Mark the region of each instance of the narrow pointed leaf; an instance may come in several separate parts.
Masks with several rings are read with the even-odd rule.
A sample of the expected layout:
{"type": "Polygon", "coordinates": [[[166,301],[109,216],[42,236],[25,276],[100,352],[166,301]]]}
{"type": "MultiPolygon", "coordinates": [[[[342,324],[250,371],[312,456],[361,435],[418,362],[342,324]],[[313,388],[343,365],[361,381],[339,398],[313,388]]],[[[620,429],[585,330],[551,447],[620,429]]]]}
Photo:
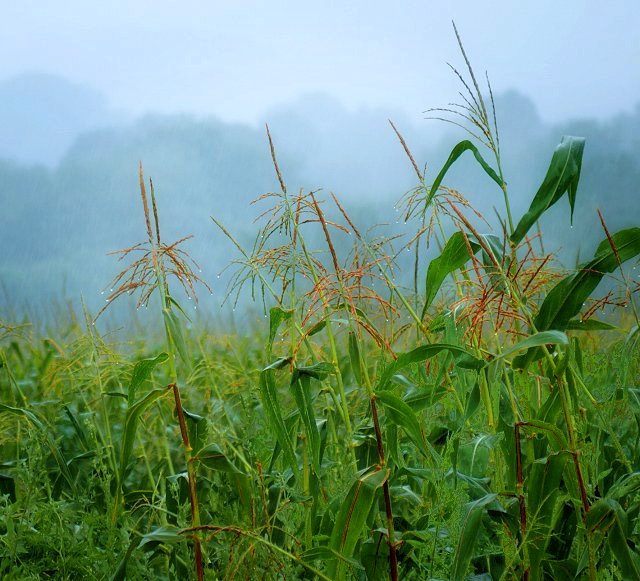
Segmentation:
{"type": "Polygon", "coordinates": [[[348,338],[348,347],[352,371],[356,380],[358,385],[362,385],[362,364],[358,342],[356,334],[350,331],[348,338]]]}
{"type": "MultiPolygon", "coordinates": [[[[329,548],[348,560],[353,554],[356,545],[361,536],[366,519],[375,499],[376,492],[388,478],[389,470],[378,469],[360,476],[354,483],[345,497],[337,514],[329,543],[329,548]]],[[[335,559],[329,562],[329,577],[333,579],[344,579],[346,574],[344,561],[335,559]]]]}
{"type": "Polygon", "coordinates": [[[129,383],[128,396],[129,405],[131,405],[135,402],[137,391],[142,384],[149,378],[154,368],[159,364],[167,361],[169,357],[167,353],[163,352],[154,358],[149,358],[140,360],[135,364],[131,379],[129,383]]]}
{"type": "Polygon", "coordinates": [[[232,460],[227,457],[217,444],[208,444],[193,458],[198,460],[208,468],[218,471],[235,474],[244,474],[233,462],[232,460]]]}
{"type": "Polygon", "coordinates": [[[582,331],[604,331],[617,329],[616,326],[609,323],[592,318],[586,320],[574,319],[570,320],[566,325],[565,330],[582,331]]]}
{"type": "MultiPolygon", "coordinates": [[[[535,328],[539,331],[544,331],[552,329],[564,331],[570,322],[580,311],[584,303],[594,291],[606,273],[610,273],[616,270],[618,266],[640,254],[640,228],[636,227],[619,231],[611,237],[616,250],[614,251],[608,238],[601,242],[593,259],[582,265],[578,271],[559,282],[548,294],[543,302],[537,315],[534,320],[535,328]]],[[[524,367],[539,356],[537,348],[513,360],[516,367],[524,367]]]]}
{"type": "Polygon", "coordinates": [[[609,546],[621,570],[622,576],[625,580],[640,581],[640,557],[629,546],[627,542],[627,531],[628,527],[627,516],[620,504],[612,498],[604,498],[593,504],[586,518],[586,525],[590,531],[600,531],[608,535],[609,546]]]}
{"type": "Polygon", "coordinates": [[[263,405],[270,423],[282,450],[285,460],[297,478],[299,471],[294,449],[282,416],[280,403],[278,397],[274,376],[274,369],[287,363],[287,359],[279,359],[263,370],[260,375],[259,386],[263,405]]]}
{"type": "Polygon", "coordinates": [[[549,532],[552,525],[552,519],[563,473],[569,456],[569,452],[557,452],[534,462],[527,480],[527,529],[533,532],[527,536],[531,568],[531,578],[540,580],[542,564],[546,557],[546,551],[550,538],[549,532]]]}
{"type": "Polygon", "coordinates": [[[514,353],[531,348],[549,344],[564,345],[569,345],[569,338],[563,332],[557,331],[544,331],[530,336],[516,344],[502,351],[499,355],[495,356],[494,361],[509,357],[514,353]]]}
{"type": "Polygon", "coordinates": [[[119,480],[121,487],[126,475],[127,466],[133,449],[138,425],[138,421],[142,413],[150,406],[159,399],[167,394],[170,387],[164,387],[166,388],[154,389],[149,392],[141,399],[136,403],[129,407],[126,413],[125,420],[121,452],[119,476],[119,480]]]}
{"type": "Polygon", "coordinates": [[[295,399],[301,417],[309,447],[312,467],[316,475],[320,475],[320,436],[318,431],[315,413],[313,407],[313,400],[311,392],[311,375],[303,373],[294,373],[291,380],[290,387],[295,399]]]}
{"type": "Polygon", "coordinates": [[[276,337],[278,329],[283,322],[290,319],[293,313],[291,310],[285,310],[279,307],[272,307],[269,312],[270,315],[269,320],[269,329],[268,352],[271,353],[274,341],[276,337]]]}
{"type": "Polygon", "coordinates": [[[425,302],[422,313],[423,320],[427,310],[431,305],[446,277],[450,274],[461,268],[470,260],[469,245],[474,254],[480,249],[479,245],[468,238],[469,246],[462,231],[457,231],[448,240],[440,255],[431,261],[428,268],[426,278],[426,293],[425,302]]]}
{"type": "Polygon", "coordinates": [[[423,345],[405,353],[400,353],[395,361],[386,368],[380,379],[378,390],[385,389],[392,377],[398,373],[405,367],[411,364],[422,362],[435,356],[444,351],[448,351],[452,354],[457,365],[462,368],[476,370],[480,369],[486,365],[484,361],[475,357],[470,353],[464,349],[458,346],[446,343],[438,344],[433,344],[423,345]]]}
{"type": "Polygon", "coordinates": [[[485,496],[466,505],[466,511],[460,536],[453,561],[450,577],[451,581],[463,581],[467,576],[467,572],[474,550],[481,524],[483,512],[486,506],[496,500],[497,494],[493,493],[485,496]]]}
{"type": "Polygon", "coordinates": [[[566,191],[569,201],[572,219],[580,173],[585,142],[583,137],[564,136],[555,150],[545,177],[534,197],[528,210],[521,219],[511,237],[511,242],[517,245],[523,240],[529,230],[546,210],[557,202],[566,191]]]}
{"type": "Polygon", "coordinates": [[[9,406],[4,404],[0,404],[0,414],[5,413],[21,417],[27,420],[34,426],[41,431],[45,438],[46,444],[57,464],[62,476],[74,493],[74,495],[77,491],[74,479],[73,479],[69,470],[68,464],[59,448],[50,434],[45,422],[38,417],[35,413],[25,409],[9,406]]]}
{"type": "Polygon", "coordinates": [[[409,405],[399,398],[388,391],[382,391],[376,394],[376,400],[383,405],[388,420],[404,430],[414,444],[425,458],[429,458],[434,457],[435,451],[431,450],[421,428],[417,417],[409,405]]]}
{"type": "Polygon", "coordinates": [[[177,316],[174,311],[167,308],[168,309],[163,309],[163,313],[165,324],[171,338],[171,341],[175,347],[180,357],[185,364],[189,364],[189,359],[181,324],[177,316]]]}
{"type": "Polygon", "coordinates": [[[438,190],[446,174],[450,168],[465,151],[471,151],[477,161],[491,179],[495,182],[502,188],[503,182],[497,174],[484,159],[475,145],[470,140],[463,140],[456,145],[452,150],[447,160],[438,174],[431,187],[425,203],[425,208],[430,205],[438,190]]]}

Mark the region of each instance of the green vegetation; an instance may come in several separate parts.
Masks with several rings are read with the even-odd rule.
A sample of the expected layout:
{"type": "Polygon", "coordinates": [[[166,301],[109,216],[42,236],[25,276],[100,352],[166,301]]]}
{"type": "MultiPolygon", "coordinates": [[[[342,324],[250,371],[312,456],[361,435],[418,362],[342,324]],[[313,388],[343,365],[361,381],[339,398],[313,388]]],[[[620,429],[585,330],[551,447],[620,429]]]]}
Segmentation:
{"type": "Polygon", "coordinates": [[[640,535],[635,524],[640,510],[640,412],[639,319],[632,294],[640,288],[631,269],[640,254],[640,227],[610,232],[601,213],[592,218],[603,239],[594,255],[572,272],[562,271],[545,249],[535,223],[565,195],[572,211],[578,207],[584,139],[566,136],[558,145],[526,213],[515,213],[504,177],[493,100],[486,103],[469,65],[463,105],[449,110],[474,136],[458,144],[434,179],[429,182],[397,130],[418,182],[397,205],[397,213],[415,229],[409,241],[362,229],[334,196],[323,201],[317,192],[289,192],[268,134],[279,190],[259,199],[264,208],[253,245],[246,249],[216,217],[214,227],[237,256],[227,299],[232,302],[249,290],[266,316],[249,334],[214,334],[190,321],[184,304],[205,284],[182,244],[163,239],[153,185],[139,172],[146,228],[145,242],[119,251],[125,269],[114,279],[107,305],[132,295],[156,314],[164,332],[140,334],[120,345],[88,314],[45,332],[6,322],[0,328],[0,574],[1,578],[218,579],[640,579],[640,535]],[[458,191],[444,187],[450,168],[467,155],[492,179],[504,206],[498,232],[481,233],[486,224],[458,191]],[[396,263],[409,252],[413,265],[410,288],[401,285],[396,263]],[[426,248],[439,248],[437,258],[425,260],[426,248]],[[605,276],[610,286],[596,295],[605,276]],[[593,317],[606,309],[606,321],[593,317]]]}

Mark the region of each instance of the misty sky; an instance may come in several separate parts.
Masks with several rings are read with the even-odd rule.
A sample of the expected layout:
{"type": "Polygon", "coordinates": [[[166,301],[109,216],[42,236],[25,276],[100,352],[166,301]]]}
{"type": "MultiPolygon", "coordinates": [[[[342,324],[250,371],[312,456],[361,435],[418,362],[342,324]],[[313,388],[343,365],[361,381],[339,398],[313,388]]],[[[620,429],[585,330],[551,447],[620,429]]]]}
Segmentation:
{"type": "Polygon", "coordinates": [[[105,2],[24,0],[15,3],[3,2],[0,24],[0,81],[25,72],[45,72],[93,87],[105,95],[111,108],[134,115],[149,112],[212,114],[226,120],[254,122],[273,106],[319,91],[332,95],[350,109],[363,107],[401,110],[419,119],[426,108],[442,105],[455,98],[459,87],[445,62],[462,66],[450,22],[454,18],[478,73],[488,69],[496,93],[513,87],[533,98],[542,119],[552,122],[567,117],[604,117],[632,109],[640,99],[640,43],[636,42],[640,24],[638,0],[589,1],[483,2],[473,1],[431,2],[345,1],[304,2],[287,0],[271,2],[232,1],[113,0],[105,2]]]}

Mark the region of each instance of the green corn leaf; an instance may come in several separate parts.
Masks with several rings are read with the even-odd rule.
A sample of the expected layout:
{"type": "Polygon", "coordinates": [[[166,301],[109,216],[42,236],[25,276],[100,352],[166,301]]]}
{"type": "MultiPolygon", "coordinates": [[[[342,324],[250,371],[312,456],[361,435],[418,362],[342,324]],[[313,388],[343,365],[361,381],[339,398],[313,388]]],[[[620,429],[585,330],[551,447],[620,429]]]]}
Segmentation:
{"type": "Polygon", "coordinates": [[[290,386],[292,392],[301,417],[310,451],[311,459],[311,464],[316,475],[320,475],[320,436],[318,431],[315,413],[313,407],[313,398],[311,392],[311,379],[312,375],[305,373],[300,373],[300,369],[296,369],[292,375],[290,386]]]}
{"type": "MultiPolygon", "coordinates": [[[[636,227],[619,231],[611,237],[616,250],[614,251],[608,238],[604,239],[599,245],[596,254],[592,260],[580,266],[578,271],[559,282],[548,294],[543,302],[537,315],[534,320],[535,328],[539,331],[545,331],[551,329],[564,331],[572,318],[578,314],[587,298],[591,295],[603,278],[604,274],[614,272],[619,265],[633,258],[640,254],[640,228],[636,227]]],[[[539,349],[535,348],[526,354],[518,357],[514,362],[515,367],[523,368],[535,359],[540,357],[539,349]]]]}
{"type": "Polygon", "coordinates": [[[542,431],[547,435],[547,439],[553,451],[556,452],[564,451],[568,449],[568,444],[563,432],[556,426],[545,421],[532,419],[522,423],[522,427],[526,429],[529,428],[538,431],[542,431]]]}
{"type": "Polygon", "coordinates": [[[329,375],[335,372],[335,369],[333,365],[327,362],[319,362],[310,366],[306,366],[296,367],[293,372],[293,376],[297,377],[306,376],[322,381],[329,375]]]}
{"type": "Polygon", "coordinates": [[[428,268],[426,278],[426,293],[425,302],[422,313],[422,319],[424,319],[427,310],[431,305],[446,277],[450,274],[463,267],[470,260],[469,249],[469,245],[474,254],[478,252],[480,248],[478,244],[467,237],[468,245],[464,235],[461,231],[457,231],[448,240],[440,255],[431,261],[428,268]]]}
{"type": "Polygon", "coordinates": [[[159,399],[167,394],[170,387],[164,387],[166,388],[154,389],[149,392],[140,400],[128,408],[125,418],[123,438],[122,443],[119,476],[119,481],[121,487],[123,483],[126,475],[127,466],[133,449],[139,419],[141,415],[145,410],[159,399]]]}
{"type": "Polygon", "coordinates": [[[516,245],[522,241],[532,226],[548,208],[555,204],[566,191],[569,201],[572,219],[581,167],[585,141],[582,137],[564,136],[555,150],[545,177],[533,199],[529,209],[521,219],[511,237],[511,242],[516,245]]]}
{"type": "MultiPolygon", "coordinates": [[[[354,483],[345,497],[337,514],[328,547],[339,554],[342,558],[347,560],[351,558],[358,540],[361,536],[363,528],[376,496],[376,492],[388,478],[389,470],[377,469],[361,475],[354,483]]],[[[346,574],[344,560],[333,559],[329,561],[328,574],[330,578],[339,580],[344,579],[346,574]]]]}
{"type": "Polygon", "coordinates": [[[309,549],[300,555],[300,558],[304,561],[311,563],[315,561],[329,562],[334,559],[342,560],[348,566],[355,570],[363,570],[364,568],[359,562],[352,558],[346,558],[335,550],[325,546],[316,546],[309,549]]]}
{"type": "Polygon", "coordinates": [[[327,321],[326,319],[322,319],[312,326],[310,330],[306,333],[307,337],[310,337],[318,333],[323,330],[326,326],[327,325],[327,321]]]}
{"type": "Polygon", "coordinates": [[[542,579],[541,570],[542,564],[547,557],[546,552],[550,537],[549,533],[551,529],[553,516],[561,480],[570,453],[564,451],[550,454],[547,458],[537,460],[533,463],[527,481],[527,529],[535,532],[527,536],[532,579],[542,579]]]}
{"type": "Polygon", "coordinates": [[[493,493],[485,496],[466,505],[466,512],[463,523],[462,530],[456,550],[452,566],[450,577],[451,581],[462,581],[466,578],[469,565],[473,554],[481,523],[484,510],[486,506],[496,500],[497,494],[493,493]]]}
{"type": "Polygon", "coordinates": [[[616,330],[617,326],[595,319],[591,318],[586,320],[573,319],[568,322],[564,330],[583,331],[601,331],[616,330]]]}
{"type": "Polygon", "coordinates": [[[293,313],[293,310],[285,310],[279,307],[272,307],[269,312],[270,315],[269,320],[269,329],[268,352],[271,355],[274,341],[276,337],[278,329],[283,322],[290,319],[293,313]]]}
{"type": "Polygon", "coordinates": [[[167,308],[163,310],[163,314],[166,328],[168,331],[172,343],[175,347],[182,361],[187,365],[189,364],[189,359],[181,324],[177,316],[173,310],[167,308]]]}
{"type": "Polygon", "coordinates": [[[621,570],[623,579],[633,581],[640,581],[640,559],[637,553],[630,548],[627,542],[628,530],[627,515],[619,503],[611,498],[603,498],[592,505],[586,517],[586,525],[591,532],[598,530],[604,533],[608,533],[609,546],[621,570]]]}
{"type": "Polygon", "coordinates": [[[278,442],[284,455],[285,460],[290,467],[297,479],[299,472],[294,449],[283,419],[280,403],[278,398],[274,375],[274,370],[288,364],[289,359],[278,359],[273,363],[266,367],[261,373],[259,383],[261,398],[268,419],[275,433],[278,442]]]}
{"type": "Polygon", "coordinates": [[[185,416],[188,430],[189,442],[194,453],[196,453],[204,447],[208,434],[208,424],[206,418],[197,414],[190,412],[183,408],[183,412],[185,416]]]}
{"type": "Polygon", "coordinates": [[[464,349],[458,346],[446,343],[440,344],[429,344],[418,347],[409,352],[398,354],[397,359],[386,368],[379,382],[378,391],[385,389],[393,376],[400,372],[400,370],[411,364],[422,362],[444,351],[448,351],[452,354],[457,365],[462,368],[467,369],[478,370],[485,366],[484,361],[475,357],[470,353],[464,349]]]}
{"type": "Polygon", "coordinates": [[[360,354],[359,346],[357,337],[355,333],[350,332],[348,338],[348,347],[352,371],[356,380],[358,385],[362,385],[362,379],[363,375],[362,370],[362,362],[360,354]]]}
{"type": "Polygon", "coordinates": [[[77,493],[75,482],[69,470],[68,464],[61,451],[56,444],[54,440],[50,435],[47,426],[44,421],[39,418],[35,413],[25,409],[9,406],[4,404],[0,404],[0,414],[5,413],[24,418],[35,427],[41,431],[45,438],[46,444],[55,460],[62,476],[67,483],[74,494],[77,493]]]}
{"type": "Polygon", "coordinates": [[[128,392],[128,401],[130,406],[135,402],[137,391],[144,381],[149,378],[154,368],[159,364],[167,361],[169,357],[167,353],[163,352],[156,356],[158,357],[139,360],[135,365],[129,385],[128,392]]]}
{"type": "Polygon", "coordinates": [[[615,500],[621,501],[630,494],[640,489],[640,472],[634,472],[630,474],[625,474],[618,479],[611,487],[608,491],[606,496],[615,500]]]}
{"type": "Polygon", "coordinates": [[[563,345],[569,345],[569,338],[563,332],[557,331],[543,331],[530,336],[516,344],[504,350],[498,355],[494,357],[494,361],[509,357],[511,355],[516,352],[548,344],[563,345]]]}
{"type": "Polygon", "coordinates": [[[206,467],[216,471],[234,474],[244,474],[222,451],[216,443],[210,444],[201,449],[194,458],[201,462],[206,467]]]}
{"type": "Polygon", "coordinates": [[[439,459],[435,451],[431,449],[423,433],[416,415],[408,404],[388,391],[382,391],[376,394],[376,400],[383,404],[387,419],[405,431],[411,440],[425,458],[439,459]]]}
{"type": "Polygon", "coordinates": [[[180,529],[173,526],[166,525],[162,526],[159,526],[143,536],[138,544],[137,548],[149,548],[158,544],[173,544],[186,541],[188,537],[184,534],[180,534],[180,529]]]}
{"type": "Polygon", "coordinates": [[[450,168],[465,151],[471,151],[477,161],[491,179],[498,184],[499,187],[503,188],[503,182],[497,174],[484,159],[475,145],[470,140],[463,140],[456,145],[452,150],[449,157],[436,177],[429,191],[425,204],[425,208],[429,207],[439,188],[446,174],[450,168]]]}

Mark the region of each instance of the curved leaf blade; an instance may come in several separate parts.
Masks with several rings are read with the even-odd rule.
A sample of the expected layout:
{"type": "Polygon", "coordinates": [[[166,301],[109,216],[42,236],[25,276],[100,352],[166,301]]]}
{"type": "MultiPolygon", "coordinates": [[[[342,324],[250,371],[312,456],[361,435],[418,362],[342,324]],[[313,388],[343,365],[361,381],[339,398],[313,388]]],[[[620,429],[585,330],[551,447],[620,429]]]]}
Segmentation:
{"type": "Polygon", "coordinates": [[[535,195],[528,210],[517,225],[511,237],[511,242],[516,245],[522,241],[529,230],[545,211],[559,200],[566,191],[569,201],[572,219],[580,173],[585,142],[585,138],[570,136],[563,136],[561,141],[554,151],[548,170],[542,183],[535,195]]]}
{"type": "Polygon", "coordinates": [[[465,241],[465,236],[462,231],[457,231],[448,240],[440,255],[431,261],[428,267],[426,278],[426,293],[425,302],[422,313],[422,319],[435,298],[443,282],[448,275],[463,267],[470,260],[469,249],[469,245],[474,254],[480,250],[480,245],[468,238],[465,241]]]}
{"type": "Polygon", "coordinates": [[[450,168],[465,151],[471,151],[477,161],[491,179],[495,182],[502,188],[504,184],[498,175],[484,159],[475,145],[470,140],[463,140],[456,145],[452,150],[447,160],[438,174],[431,187],[427,198],[425,202],[425,208],[430,205],[438,190],[446,174],[450,168]]]}
{"type": "MultiPolygon", "coordinates": [[[[385,469],[377,469],[361,476],[354,482],[342,503],[335,520],[328,548],[338,553],[343,559],[347,560],[351,557],[362,532],[366,519],[375,499],[376,492],[384,483],[388,479],[389,471],[385,469]]],[[[345,566],[343,560],[332,560],[329,564],[329,577],[336,579],[345,579],[345,566]]]]}
{"type": "Polygon", "coordinates": [[[495,492],[467,504],[462,530],[454,558],[451,576],[452,581],[462,581],[466,578],[466,574],[472,557],[476,541],[480,527],[483,513],[485,507],[496,499],[498,495],[495,492]]]}

